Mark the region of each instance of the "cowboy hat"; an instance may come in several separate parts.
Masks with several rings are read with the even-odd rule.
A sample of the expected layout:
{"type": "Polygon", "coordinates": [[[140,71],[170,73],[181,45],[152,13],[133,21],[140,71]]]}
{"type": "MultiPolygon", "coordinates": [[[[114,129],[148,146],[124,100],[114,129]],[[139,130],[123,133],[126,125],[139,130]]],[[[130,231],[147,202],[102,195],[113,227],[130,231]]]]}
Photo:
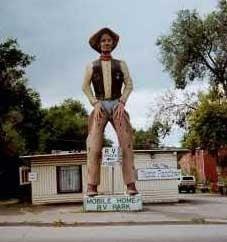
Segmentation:
{"type": "Polygon", "coordinates": [[[100,29],[99,31],[95,33],[90,37],[89,42],[90,46],[98,52],[101,53],[100,43],[100,39],[101,37],[104,33],[108,33],[112,38],[113,39],[113,43],[112,50],[114,50],[118,43],[119,39],[119,35],[115,33],[115,32],[110,29],[105,27],[105,28],[100,29]]]}

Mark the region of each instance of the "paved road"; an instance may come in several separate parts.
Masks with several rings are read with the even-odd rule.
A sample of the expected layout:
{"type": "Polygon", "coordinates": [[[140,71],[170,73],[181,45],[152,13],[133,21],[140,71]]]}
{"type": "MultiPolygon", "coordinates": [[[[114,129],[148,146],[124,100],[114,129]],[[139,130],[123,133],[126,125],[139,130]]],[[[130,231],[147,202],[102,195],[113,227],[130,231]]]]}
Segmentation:
{"type": "Polygon", "coordinates": [[[57,222],[55,221],[61,221],[67,224],[72,224],[79,223],[83,224],[90,223],[123,223],[123,222],[150,223],[160,222],[167,223],[171,221],[182,222],[192,222],[205,221],[213,223],[222,221],[227,223],[227,196],[223,196],[211,194],[188,194],[180,194],[181,202],[172,204],[173,203],[161,204],[144,204],[144,210],[141,212],[128,212],[124,213],[119,212],[107,213],[83,213],[81,204],[64,204],[44,206],[30,206],[21,204],[8,206],[0,206],[0,225],[6,223],[12,224],[19,223],[27,223],[24,225],[30,225],[46,223],[52,224],[57,222]]]}
{"type": "Polygon", "coordinates": [[[227,242],[227,225],[154,225],[146,226],[125,226],[81,227],[66,227],[62,228],[44,227],[0,227],[0,242],[39,242],[43,241],[48,242],[109,242],[140,242],[138,241],[146,242],[190,242],[227,242]]]}

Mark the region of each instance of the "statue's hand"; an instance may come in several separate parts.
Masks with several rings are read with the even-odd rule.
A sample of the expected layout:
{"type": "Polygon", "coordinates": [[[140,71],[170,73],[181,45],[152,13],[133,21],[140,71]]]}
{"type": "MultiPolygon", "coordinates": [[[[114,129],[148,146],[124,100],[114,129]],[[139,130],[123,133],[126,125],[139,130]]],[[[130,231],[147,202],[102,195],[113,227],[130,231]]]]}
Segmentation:
{"type": "Polygon", "coordinates": [[[123,116],[124,110],[124,103],[120,102],[119,103],[117,107],[114,115],[116,115],[116,118],[120,121],[121,121],[123,116]]]}
{"type": "Polygon", "coordinates": [[[102,117],[103,117],[102,106],[101,102],[97,102],[94,107],[94,111],[95,109],[94,113],[94,117],[97,122],[99,122],[102,117]]]}

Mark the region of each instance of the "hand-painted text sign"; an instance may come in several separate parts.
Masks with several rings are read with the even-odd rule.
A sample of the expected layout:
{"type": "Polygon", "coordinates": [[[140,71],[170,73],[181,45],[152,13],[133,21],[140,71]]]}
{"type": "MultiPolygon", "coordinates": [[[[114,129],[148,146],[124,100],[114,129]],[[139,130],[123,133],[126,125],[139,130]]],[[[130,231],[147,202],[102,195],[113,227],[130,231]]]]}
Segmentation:
{"type": "Polygon", "coordinates": [[[85,196],[84,199],[84,210],[87,211],[98,211],[102,212],[109,211],[137,211],[142,210],[142,196],[139,194],[134,196],[122,195],[103,195],[92,197],[85,196]]]}
{"type": "Polygon", "coordinates": [[[137,169],[137,179],[138,181],[147,180],[165,179],[177,179],[180,177],[181,171],[180,169],[176,169],[172,168],[168,169],[157,169],[149,168],[145,168],[143,169],[137,169]]]}
{"type": "Polygon", "coordinates": [[[120,162],[120,156],[121,150],[120,152],[120,147],[104,147],[102,150],[102,165],[107,166],[112,166],[120,162]]]}
{"type": "Polygon", "coordinates": [[[28,180],[31,181],[37,181],[37,172],[29,172],[28,175],[28,180]]]}

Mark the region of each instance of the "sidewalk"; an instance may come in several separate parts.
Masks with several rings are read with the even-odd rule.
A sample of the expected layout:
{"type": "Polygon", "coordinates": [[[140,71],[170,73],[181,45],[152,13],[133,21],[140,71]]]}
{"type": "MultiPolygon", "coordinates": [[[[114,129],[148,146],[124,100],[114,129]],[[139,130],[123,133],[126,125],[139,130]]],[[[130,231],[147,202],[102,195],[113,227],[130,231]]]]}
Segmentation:
{"type": "Polygon", "coordinates": [[[18,226],[22,225],[45,226],[81,226],[104,225],[153,224],[203,224],[207,223],[218,224],[227,224],[227,197],[218,195],[208,194],[181,194],[179,203],[148,204],[144,204],[143,211],[137,212],[90,212],[84,213],[82,204],[66,204],[34,206],[26,204],[14,204],[0,203],[0,226],[18,226]]]}

